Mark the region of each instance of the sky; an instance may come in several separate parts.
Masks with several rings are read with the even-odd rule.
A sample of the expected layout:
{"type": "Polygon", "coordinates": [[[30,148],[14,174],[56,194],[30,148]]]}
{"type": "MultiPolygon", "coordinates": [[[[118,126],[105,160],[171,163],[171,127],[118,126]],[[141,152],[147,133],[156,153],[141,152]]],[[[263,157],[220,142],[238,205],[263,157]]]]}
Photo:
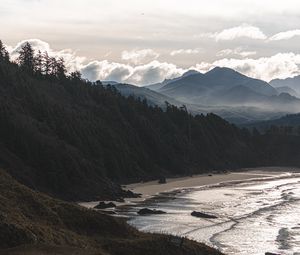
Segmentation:
{"type": "Polygon", "coordinates": [[[94,80],[112,80],[140,85],[145,85],[176,77],[191,69],[205,72],[216,66],[224,66],[232,68],[248,76],[269,81],[273,79],[291,77],[300,74],[300,0],[294,0],[198,0],[45,0],[0,0],[0,38],[7,46],[13,57],[16,55],[19,48],[26,41],[30,41],[36,48],[49,51],[53,55],[64,57],[69,70],[80,70],[87,79],[94,80]]]}

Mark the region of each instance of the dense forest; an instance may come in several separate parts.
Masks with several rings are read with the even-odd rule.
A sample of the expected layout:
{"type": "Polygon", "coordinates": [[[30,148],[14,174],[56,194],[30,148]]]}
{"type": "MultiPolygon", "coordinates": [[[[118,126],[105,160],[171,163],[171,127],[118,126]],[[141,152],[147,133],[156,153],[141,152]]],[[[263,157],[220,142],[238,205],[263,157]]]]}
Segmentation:
{"type": "Polygon", "coordinates": [[[300,151],[299,153],[300,136],[269,134],[260,134],[257,130],[240,129],[213,114],[193,116],[187,112],[185,107],[178,108],[167,103],[166,111],[158,107],[149,106],[146,102],[133,97],[125,98],[111,86],[102,86],[100,81],[95,83],[82,79],[80,72],[67,74],[63,59],[57,59],[49,56],[47,52],[35,52],[29,43],[25,44],[20,51],[18,59],[11,61],[5,48],[1,41],[0,51],[0,166],[5,169],[20,182],[36,190],[67,200],[87,200],[124,197],[133,194],[122,190],[118,184],[127,182],[154,179],[161,176],[188,175],[216,170],[226,170],[244,167],[267,165],[300,165],[300,151]]]}

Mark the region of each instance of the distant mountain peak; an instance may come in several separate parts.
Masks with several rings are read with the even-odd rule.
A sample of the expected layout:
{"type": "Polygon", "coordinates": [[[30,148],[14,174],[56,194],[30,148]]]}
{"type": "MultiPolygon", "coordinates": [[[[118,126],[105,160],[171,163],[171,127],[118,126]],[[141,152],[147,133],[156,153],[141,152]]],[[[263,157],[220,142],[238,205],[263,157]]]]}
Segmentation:
{"type": "Polygon", "coordinates": [[[196,74],[197,74],[201,73],[195,70],[189,70],[183,74],[182,77],[185,77],[196,74]]]}
{"type": "Polygon", "coordinates": [[[226,67],[220,67],[218,66],[214,68],[207,72],[205,75],[218,75],[229,74],[233,74],[241,76],[243,76],[242,74],[238,72],[233,69],[226,67]]]}

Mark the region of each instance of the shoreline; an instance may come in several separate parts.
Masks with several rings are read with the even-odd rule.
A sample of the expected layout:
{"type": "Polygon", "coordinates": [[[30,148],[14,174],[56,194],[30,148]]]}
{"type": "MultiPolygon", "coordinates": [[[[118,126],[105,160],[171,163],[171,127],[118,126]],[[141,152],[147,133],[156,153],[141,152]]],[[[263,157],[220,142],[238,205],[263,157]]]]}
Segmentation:
{"type": "MultiPolygon", "coordinates": [[[[122,186],[123,189],[127,189],[135,193],[141,194],[141,197],[137,198],[125,198],[125,202],[106,201],[115,203],[117,207],[126,205],[133,204],[144,201],[162,193],[166,192],[170,192],[179,189],[189,188],[196,187],[212,185],[234,181],[245,181],[253,179],[262,178],[260,179],[276,177],[285,173],[294,172],[300,172],[300,168],[292,167],[257,167],[255,168],[245,168],[230,172],[224,173],[211,173],[195,175],[191,177],[183,177],[167,178],[165,184],[159,184],[158,181],[154,181],[135,183],[127,185],[122,186]]],[[[94,201],[90,202],[79,202],[78,204],[84,207],[88,208],[92,208],[97,205],[101,201],[94,201]]]]}

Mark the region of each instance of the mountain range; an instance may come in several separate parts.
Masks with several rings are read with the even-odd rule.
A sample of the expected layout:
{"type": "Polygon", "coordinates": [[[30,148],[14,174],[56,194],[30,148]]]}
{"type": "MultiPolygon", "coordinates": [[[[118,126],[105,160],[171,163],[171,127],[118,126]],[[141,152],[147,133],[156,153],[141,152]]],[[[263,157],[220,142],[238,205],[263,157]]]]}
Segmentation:
{"type": "Polygon", "coordinates": [[[212,112],[219,115],[229,121],[238,124],[242,124],[274,119],[278,118],[285,115],[300,112],[300,100],[296,89],[296,85],[289,87],[289,83],[282,82],[276,87],[272,86],[275,81],[268,83],[258,79],[254,79],[246,76],[229,68],[217,67],[204,74],[194,70],[190,70],[179,77],[172,79],[167,79],[162,82],[142,87],[126,84],[118,84],[114,82],[103,82],[104,85],[110,84],[114,86],[125,96],[133,96],[137,98],[146,99],[150,105],[157,105],[164,108],[166,101],[177,106],[185,105],[191,114],[204,114],[212,112]]]}

